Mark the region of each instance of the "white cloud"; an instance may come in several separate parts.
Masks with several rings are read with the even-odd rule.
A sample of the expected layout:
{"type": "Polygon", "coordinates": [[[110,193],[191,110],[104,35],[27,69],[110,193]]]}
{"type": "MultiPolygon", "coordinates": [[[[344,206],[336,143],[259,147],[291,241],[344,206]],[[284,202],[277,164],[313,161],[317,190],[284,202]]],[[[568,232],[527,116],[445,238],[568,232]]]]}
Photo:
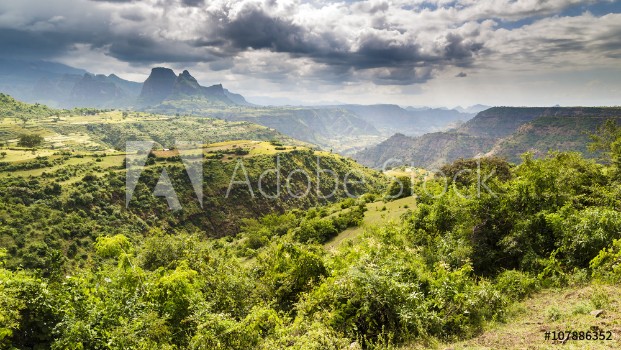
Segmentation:
{"type": "Polygon", "coordinates": [[[18,45],[0,35],[0,43],[7,42],[13,52],[34,55],[41,44],[32,38],[33,33],[41,33],[52,45],[41,51],[43,55],[98,72],[114,70],[132,77],[143,76],[153,64],[167,64],[177,67],[193,66],[205,72],[192,72],[209,80],[220,79],[243,89],[244,82],[252,81],[253,86],[269,86],[271,91],[317,91],[317,87],[356,98],[351,86],[362,86],[363,92],[375,88],[393,99],[398,97],[397,91],[426,95],[440,82],[454,85],[455,75],[461,75],[458,85],[471,84],[495,84],[493,77],[520,74],[531,77],[569,70],[607,69],[616,72],[621,49],[621,14],[611,14],[598,17],[587,12],[575,17],[564,16],[562,10],[592,4],[596,0],[489,0],[485,1],[467,0],[371,0],[362,2],[245,0],[188,1],[176,0],[110,1],[56,0],[43,3],[33,0],[4,0],[0,5],[0,28],[9,30],[12,37],[23,35],[25,40],[18,45]],[[112,69],[93,69],[104,65],[112,69]],[[411,84],[429,86],[409,88],[411,84]]]}

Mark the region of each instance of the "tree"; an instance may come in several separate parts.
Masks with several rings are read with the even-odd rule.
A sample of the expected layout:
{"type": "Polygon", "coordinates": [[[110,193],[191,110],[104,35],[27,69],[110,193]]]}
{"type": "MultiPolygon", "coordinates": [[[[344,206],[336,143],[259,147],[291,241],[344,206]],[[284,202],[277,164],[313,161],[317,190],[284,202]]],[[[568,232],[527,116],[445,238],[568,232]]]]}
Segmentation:
{"type": "Polygon", "coordinates": [[[33,148],[42,144],[44,140],[42,136],[35,134],[23,134],[19,136],[18,146],[33,148]]]}
{"type": "Polygon", "coordinates": [[[400,176],[396,177],[390,185],[387,192],[386,197],[389,199],[398,199],[407,197],[412,195],[412,182],[410,177],[406,176],[400,176]]]}
{"type": "Polygon", "coordinates": [[[610,158],[614,158],[615,141],[621,138],[621,128],[613,119],[609,119],[598,127],[595,134],[590,135],[592,142],[588,146],[589,151],[594,152],[600,151],[610,158]]]}
{"type": "Polygon", "coordinates": [[[3,158],[5,158],[7,156],[7,152],[4,152],[4,151],[0,153],[0,157],[3,158]]]}

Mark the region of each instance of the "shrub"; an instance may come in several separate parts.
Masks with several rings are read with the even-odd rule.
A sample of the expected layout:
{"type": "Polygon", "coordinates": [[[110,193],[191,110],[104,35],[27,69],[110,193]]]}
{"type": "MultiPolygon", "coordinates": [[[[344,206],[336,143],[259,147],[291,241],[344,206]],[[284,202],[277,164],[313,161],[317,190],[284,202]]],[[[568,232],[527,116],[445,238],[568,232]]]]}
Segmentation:
{"type": "Polygon", "coordinates": [[[323,243],[338,234],[338,231],[331,220],[318,218],[304,220],[298,228],[294,232],[294,237],[297,241],[305,243],[323,243]]]}
{"type": "Polygon", "coordinates": [[[284,310],[290,310],[297,301],[301,293],[310,291],[327,273],[326,269],[317,248],[308,247],[298,243],[283,242],[273,244],[260,254],[257,258],[257,267],[256,274],[263,287],[262,293],[266,296],[268,300],[273,300],[278,308],[284,310]]]}
{"type": "Polygon", "coordinates": [[[592,207],[576,212],[568,217],[561,225],[561,230],[562,238],[560,244],[567,263],[571,267],[588,267],[590,261],[596,257],[600,251],[606,247],[612,240],[621,238],[621,213],[613,209],[596,207],[592,207]]]}
{"type": "Polygon", "coordinates": [[[621,239],[615,239],[609,247],[601,250],[597,256],[590,262],[590,267],[593,271],[593,276],[598,279],[603,280],[607,280],[614,283],[621,282],[621,239]]]}
{"type": "Polygon", "coordinates": [[[528,296],[537,291],[540,287],[537,279],[524,272],[513,270],[508,270],[501,273],[496,277],[495,286],[508,300],[520,300],[528,296]]]}
{"type": "Polygon", "coordinates": [[[127,237],[121,234],[118,234],[114,236],[102,236],[97,238],[95,245],[95,249],[98,255],[105,258],[119,257],[121,254],[128,253],[132,250],[132,246],[127,237]]]}
{"type": "Polygon", "coordinates": [[[391,183],[387,191],[385,198],[392,200],[407,197],[412,195],[412,182],[410,177],[405,176],[401,176],[394,179],[391,183]]]}
{"type": "Polygon", "coordinates": [[[37,134],[21,134],[18,141],[18,145],[24,147],[33,148],[41,145],[44,141],[43,137],[37,134]]]}

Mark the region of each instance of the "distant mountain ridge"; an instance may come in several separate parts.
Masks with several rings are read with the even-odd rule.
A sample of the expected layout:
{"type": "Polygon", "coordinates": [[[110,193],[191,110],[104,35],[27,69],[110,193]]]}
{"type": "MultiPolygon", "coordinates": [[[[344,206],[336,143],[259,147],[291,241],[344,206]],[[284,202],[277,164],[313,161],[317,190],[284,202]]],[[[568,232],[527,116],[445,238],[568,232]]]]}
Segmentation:
{"type": "Polygon", "coordinates": [[[621,124],[621,108],[617,107],[493,107],[477,114],[473,119],[450,131],[426,134],[418,137],[413,137],[397,134],[376,146],[368,148],[355,154],[354,158],[363,164],[372,167],[381,168],[388,160],[392,160],[394,166],[398,160],[404,164],[420,167],[435,168],[460,158],[468,158],[485,155],[494,155],[503,157],[513,162],[519,162],[521,153],[531,152],[536,156],[545,155],[549,150],[572,151],[581,151],[588,157],[596,157],[596,154],[589,154],[586,147],[589,141],[589,137],[606,119],[613,119],[621,124]]]}
{"type": "Polygon", "coordinates": [[[22,101],[43,103],[58,108],[85,107],[124,107],[130,105],[138,95],[142,84],[123,79],[113,74],[107,75],[93,74],[86,71],[58,63],[42,61],[22,61],[6,59],[0,59],[0,91],[7,93],[22,101]]]}
{"type": "Polygon", "coordinates": [[[152,69],[151,73],[147,79],[143,84],[139,99],[139,104],[146,106],[151,106],[156,109],[158,105],[166,101],[182,101],[186,99],[192,100],[196,103],[196,99],[202,99],[206,106],[214,105],[250,105],[242,95],[232,93],[225,89],[221,84],[217,84],[207,87],[201,86],[195,78],[186,70],[176,76],[172,69],[163,67],[157,67],[152,69]]]}
{"type": "Polygon", "coordinates": [[[88,107],[99,108],[119,108],[174,115],[212,116],[227,120],[243,120],[269,127],[288,135],[338,153],[349,155],[367,147],[378,143],[397,132],[410,136],[415,136],[459,126],[475,115],[454,110],[434,108],[404,108],[392,104],[360,105],[349,104],[307,107],[264,107],[251,104],[242,95],[231,92],[220,84],[203,87],[187,69],[178,74],[168,67],[152,67],[149,77],[142,83],[125,80],[114,74],[107,75],[93,74],[64,65],[46,62],[30,63],[5,62],[5,66],[0,68],[0,75],[5,74],[0,81],[0,89],[15,95],[18,99],[33,103],[37,102],[58,108],[88,107]],[[6,82],[20,82],[12,85],[6,82]]]}
{"type": "Polygon", "coordinates": [[[88,107],[101,108],[128,108],[137,109],[155,106],[167,100],[178,100],[202,98],[209,104],[250,106],[243,96],[229,91],[220,84],[204,87],[186,70],[177,76],[170,68],[158,67],[153,69],[148,79],[143,83],[126,80],[114,75],[93,74],[81,69],[77,69],[63,64],[43,61],[35,61],[31,62],[14,60],[0,59],[0,91],[11,95],[20,100],[32,103],[41,103],[58,108],[88,107]]]}
{"type": "Polygon", "coordinates": [[[358,105],[347,104],[343,105],[335,106],[349,111],[357,115],[367,122],[375,126],[383,135],[388,136],[398,132],[406,135],[413,136],[422,135],[426,133],[445,130],[449,127],[454,127],[474,117],[474,114],[463,113],[456,110],[434,108],[416,109],[405,109],[398,106],[390,104],[358,105]]]}
{"type": "Polygon", "coordinates": [[[493,106],[489,106],[480,104],[477,104],[472,106],[466,107],[455,107],[454,109],[461,112],[466,113],[476,114],[492,107],[493,106]]]}
{"type": "Polygon", "coordinates": [[[212,115],[230,121],[247,121],[270,127],[294,138],[314,144],[326,149],[333,149],[340,154],[351,154],[358,150],[359,143],[370,139],[369,143],[380,142],[381,134],[372,124],[367,122],[352,112],[339,108],[263,108],[257,107],[250,109],[216,111],[212,115]]]}

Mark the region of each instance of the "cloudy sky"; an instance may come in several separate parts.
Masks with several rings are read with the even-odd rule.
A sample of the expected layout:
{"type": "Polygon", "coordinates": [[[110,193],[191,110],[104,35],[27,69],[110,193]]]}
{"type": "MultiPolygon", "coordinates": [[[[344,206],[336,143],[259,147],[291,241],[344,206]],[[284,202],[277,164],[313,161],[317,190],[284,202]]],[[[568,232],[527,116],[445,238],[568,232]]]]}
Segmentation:
{"type": "Polygon", "coordinates": [[[409,1],[247,0],[1,0],[0,5],[0,57],[55,61],[97,73],[114,73],[129,80],[144,81],[152,66],[167,66],[178,70],[187,69],[204,85],[220,83],[259,102],[274,101],[377,103],[442,106],[470,105],[478,103],[493,105],[621,105],[621,2],[606,0],[413,0],[409,1]]]}

